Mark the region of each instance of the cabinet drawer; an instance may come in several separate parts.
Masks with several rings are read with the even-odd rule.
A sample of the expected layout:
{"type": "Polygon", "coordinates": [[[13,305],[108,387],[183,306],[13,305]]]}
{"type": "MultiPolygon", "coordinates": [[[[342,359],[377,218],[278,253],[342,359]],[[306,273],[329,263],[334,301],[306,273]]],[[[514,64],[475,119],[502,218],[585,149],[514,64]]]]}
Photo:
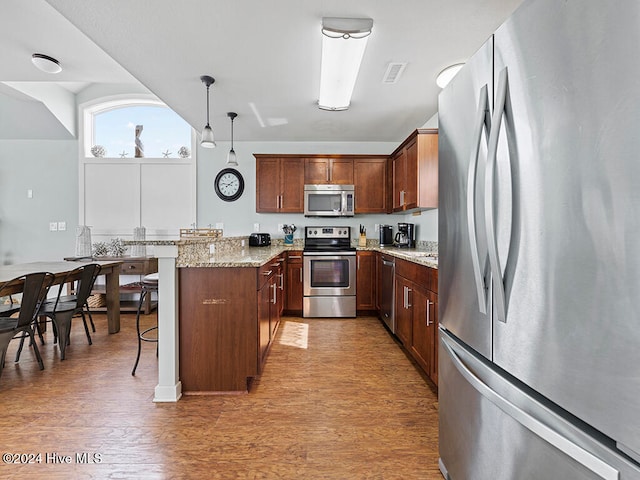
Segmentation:
{"type": "Polygon", "coordinates": [[[270,280],[273,275],[275,271],[273,264],[273,262],[268,262],[268,263],[258,268],[257,269],[257,290],[260,290],[264,284],[270,280]]]}

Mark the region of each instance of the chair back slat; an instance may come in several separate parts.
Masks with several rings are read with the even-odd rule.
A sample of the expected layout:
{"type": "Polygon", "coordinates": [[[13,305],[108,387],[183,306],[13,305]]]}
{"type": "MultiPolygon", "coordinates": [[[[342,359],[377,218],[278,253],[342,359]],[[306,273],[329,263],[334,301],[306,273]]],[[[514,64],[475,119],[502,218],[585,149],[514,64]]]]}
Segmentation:
{"type": "Polygon", "coordinates": [[[96,279],[100,272],[101,268],[100,264],[89,264],[82,267],[82,274],[79,283],[77,293],[77,306],[82,307],[85,303],[90,295],[96,279]]]}
{"type": "Polygon", "coordinates": [[[53,274],[46,272],[38,272],[25,275],[19,279],[23,282],[22,295],[22,299],[18,316],[18,320],[17,327],[21,327],[30,324],[34,319],[42,302],[46,297],[47,293],[55,278],[53,274]]]}

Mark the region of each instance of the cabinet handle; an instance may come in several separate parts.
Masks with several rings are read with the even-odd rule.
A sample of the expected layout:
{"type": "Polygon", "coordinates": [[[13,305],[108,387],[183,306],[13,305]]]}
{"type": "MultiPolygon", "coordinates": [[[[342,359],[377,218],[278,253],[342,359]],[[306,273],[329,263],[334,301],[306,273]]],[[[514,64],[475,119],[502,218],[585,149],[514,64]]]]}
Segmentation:
{"type": "Polygon", "coordinates": [[[403,206],[405,203],[405,192],[406,191],[402,190],[400,192],[400,202],[399,200],[400,206],[403,206]]]}
{"type": "Polygon", "coordinates": [[[327,182],[330,182],[331,180],[330,172],[330,168],[328,164],[326,170],[326,178],[327,182]]]}
{"type": "Polygon", "coordinates": [[[263,272],[264,277],[265,276],[269,276],[271,275],[273,271],[271,270],[270,270],[266,272],[263,272]]]}
{"type": "Polygon", "coordinates": [[[283,290],[284,289],[283,284],[283,280],[284,274],[280,274],[276,276],[278,276],[280,281],[279,282],[280,284],[278,288],[281,290],[283,290]]]}
{"type": "Polygon", "coordinates": [[[292,259],[302,259],[302,256],[296,255],[295,256],[291,255],[287,258],[292,259]]]}
{"type": "Polygon", "coordinates": [[[412,289],[408,287],[407,288],[407,308],[411,308],[412,306],[413,305],[409,303],[409,296],[412,291],[412,289]]]}
{"type": "Polygon", "coordinates": [[[426,326],[430,326],[432,322],[430,320],[430,307],[432,303],[430,300],[427,300],[427,305],[426,326]]]}
{"type": "Polygon", "coordinates": [[[277,287],[276,283],[274,283],[272,284],[273,290],[273,295],[272,302],[275,306],[276,303],[277,287]]]}
{"type": "Polygon", "coordinates": [[[303,281],[303,270],[304,269],[300,268],[300,283],[304,282],[303,281]]]}

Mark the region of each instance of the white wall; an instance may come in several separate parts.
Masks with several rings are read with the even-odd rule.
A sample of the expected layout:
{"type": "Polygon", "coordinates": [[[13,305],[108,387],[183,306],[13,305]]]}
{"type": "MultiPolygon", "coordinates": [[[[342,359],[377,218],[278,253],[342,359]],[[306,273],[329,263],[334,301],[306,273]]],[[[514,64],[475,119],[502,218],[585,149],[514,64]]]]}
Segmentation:
{"type": "Polygon", "coordinates": [[[78,209],[78,148],[76,140],[0,140],[0,264],[7,264],[41,260],[58,260],[75,252],[75,229],[77,225],[78,209]],[[66,222],[66,231],[49,232],[49,222],[66,222]],[[32,198],[26,197],[29,189],[34,193],[32,198]]]}

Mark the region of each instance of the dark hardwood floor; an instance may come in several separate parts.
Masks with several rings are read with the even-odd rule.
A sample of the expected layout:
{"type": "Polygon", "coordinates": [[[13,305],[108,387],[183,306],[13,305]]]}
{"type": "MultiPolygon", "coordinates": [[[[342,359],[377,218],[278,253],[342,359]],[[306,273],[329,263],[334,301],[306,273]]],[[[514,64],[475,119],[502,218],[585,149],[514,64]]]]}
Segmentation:
{"type": "MultiPolygon", "coordinates": [[[[19,365],[13,362],[18,341],[12,341],[0,382],[0,429],[2,433],[0,478],[21,479],[345,479],[442,479],[438,469],[437,396],[435,386],[423,377],[376,318],[324,319],[284,318],[262,376],[255,381],[248,395],[185,396],[178,403],[158,404],[151,402],[158,375],[154,344],[145,344],[136,377],[130,375],[136,352],[134,315],[123,315],[121,333],[108,335],[105,315],[95,315],[97,329],[93,345],[88,347],[80,321],[75,321],[66,360],[61,362],[50,330],[41,349],[46,369],[40,372],[32,350],[25,347],[19,365]],[[6,454],[23,454],[22,462],[29,460],[29,454],[41,454],[40,463],[8,464],[6,454]],[[304,330],[308,328],[307,348],[304,348],[304,330]],[[71,464],[61,463],[67,455],[71,464]]],[[[155,321],[155,314],[145,317],[145,322],[155,321]]]]}

